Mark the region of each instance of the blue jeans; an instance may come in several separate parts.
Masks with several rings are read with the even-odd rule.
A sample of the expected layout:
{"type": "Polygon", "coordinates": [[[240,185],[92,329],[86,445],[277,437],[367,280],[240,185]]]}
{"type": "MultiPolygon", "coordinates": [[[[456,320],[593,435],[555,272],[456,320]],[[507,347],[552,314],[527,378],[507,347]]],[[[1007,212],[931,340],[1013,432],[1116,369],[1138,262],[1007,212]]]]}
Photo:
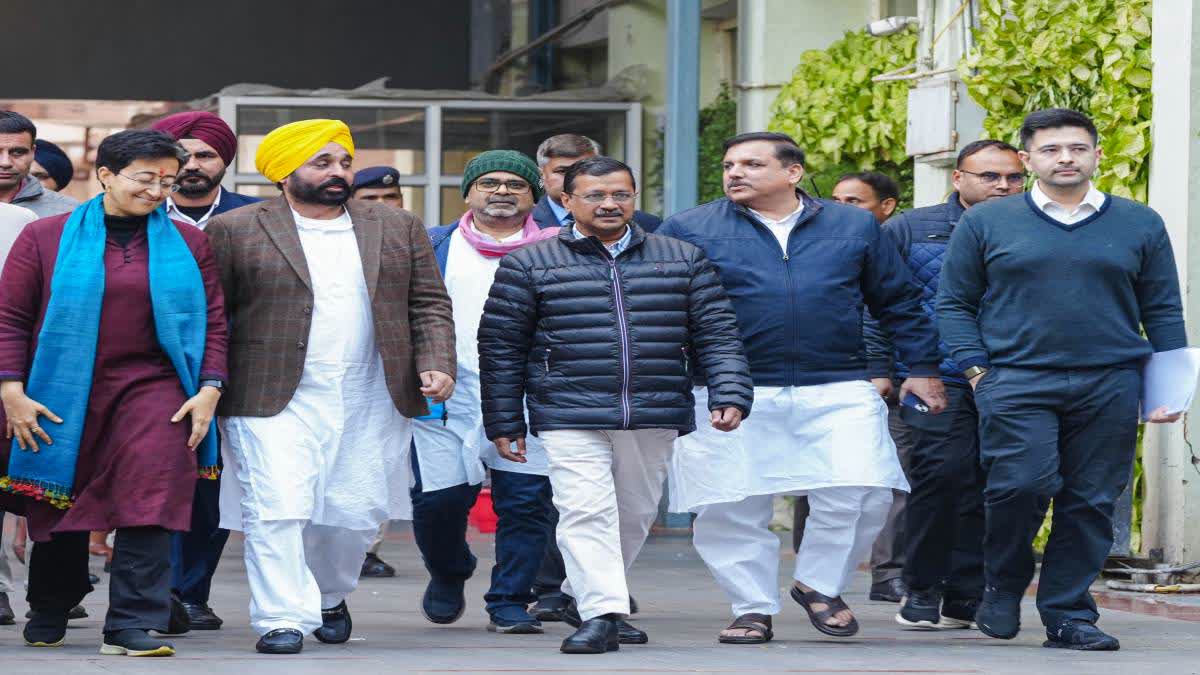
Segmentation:
{"type": "Polygon", "coordinates": [[[433,578],[443,581],[464,581],[471,577],[476,567],[476,558],[471,552],[466,541],[467,517],[476,500],[481,486],[464,484],[423,493],[417,452],[414,447],[411,453],[415,484],[410,493],[413,507],[413,527],[414,537],[428,571],[433,578]]]}
{"type": "Polygon", "coordinates": [[[185,603],[208,604],[212,580],[230,532],[219,527],[219,480],[197,479],[195,489],[190,531],[172,533],[170,547],[171,585],[185,603]]]}
{"type": "Polygon", "coordinates": [[[495,539],[496,563],[492,570],[491,587],[484,596],[489,615],[507,606],[525,607],[536,600],[533,587],[548,544],[553,539],[556,515],[551,497],[552,493],[549,478],[544,476],[492,470],[491,474],[493,502],[498,521],[495,539]]]}

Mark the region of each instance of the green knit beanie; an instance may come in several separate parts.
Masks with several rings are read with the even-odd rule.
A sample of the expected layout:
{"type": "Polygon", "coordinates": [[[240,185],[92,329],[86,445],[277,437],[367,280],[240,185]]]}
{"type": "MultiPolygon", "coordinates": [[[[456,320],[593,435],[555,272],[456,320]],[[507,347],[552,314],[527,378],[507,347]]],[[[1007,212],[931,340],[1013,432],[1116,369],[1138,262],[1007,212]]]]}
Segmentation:
{"type": "Polygon", "coordinates": [[[482,153],[471,159],[465,167],[461,185],[463,197],[466,197],[475,181],[483,175],[496,171],[502,171],[514,174],[526,180],[532,187],[534,201],[540,200],[542,196],[541,177],[538,167],[527,155],[515,150],[491,150],[482,153]]]}

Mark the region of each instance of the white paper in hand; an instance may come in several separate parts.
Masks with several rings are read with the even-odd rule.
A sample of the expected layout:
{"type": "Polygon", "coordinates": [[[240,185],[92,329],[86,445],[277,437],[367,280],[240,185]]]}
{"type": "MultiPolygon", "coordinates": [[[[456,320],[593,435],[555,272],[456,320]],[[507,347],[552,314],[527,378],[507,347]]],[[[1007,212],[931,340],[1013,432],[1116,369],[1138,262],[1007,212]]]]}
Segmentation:
{"type": "Polygon", "coordinates": [[[1190,407],[1200,375],[1200,348],[1189,347],[1153,354],[1143,367],[1143,379],[1141,403],[1141,419],[1145,420],[1148,414],[1161,407],[1165,407],[1168,414],[1186,412],[1190,407]]]}

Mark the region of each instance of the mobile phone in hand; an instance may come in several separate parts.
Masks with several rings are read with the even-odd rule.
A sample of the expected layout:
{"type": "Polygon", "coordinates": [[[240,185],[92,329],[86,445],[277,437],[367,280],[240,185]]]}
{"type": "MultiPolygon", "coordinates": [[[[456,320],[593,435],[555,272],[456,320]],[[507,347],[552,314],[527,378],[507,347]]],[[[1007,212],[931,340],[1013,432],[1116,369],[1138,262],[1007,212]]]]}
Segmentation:
{"type": "Polygon", "coordinates": [[[925,414],[929,413],[929,407],[924,401],[914,394],[910,392],[900,401],[900,406],[908,407],[913,409],[920,413],[925,414]]]}

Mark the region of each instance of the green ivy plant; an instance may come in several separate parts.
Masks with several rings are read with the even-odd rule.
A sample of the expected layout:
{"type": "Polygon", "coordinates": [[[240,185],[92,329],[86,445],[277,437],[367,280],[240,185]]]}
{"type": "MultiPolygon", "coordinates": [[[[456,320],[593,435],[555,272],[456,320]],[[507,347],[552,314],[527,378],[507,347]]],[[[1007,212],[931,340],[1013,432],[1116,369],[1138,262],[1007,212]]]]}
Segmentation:
{"type": "MultiPolygon", "coordinates": [[[[722,82],[717,96],[713,102],[699,110],[698,131],[698,203],[702,204],[723,197],[722,172],[720,167],[723,157],[722,147],[725,140],[737,133],[737,105],[728,82],[722,82]]],[[[663,203],[665,140],[665,129],[660,125],[655,130],[653,138],[654,149],[651,161],[645,173],[645,192],[651,195],[658,204],[663,203]]]]}
{"type": "Polygon", "coordinates": [[[902,68],[915,60],[917,36],[913,29],[886,37],[871,37],[864,31],[853,31],[823,50],[810,50],[803,53],[790,81],[783,88],[773,104],[770,129],[791,135],[807,153],[807,170],[816,176],[818,191],[827,197],[834,181],[842,174],[856,171],[875,170],[891,174],[902,185],[902,205],[911,204],[912,162],[905,152],[908,82],[873,83],[871,77],[902,68]]]}
{"type": "Polygon", "coordinates": [[[1105,157],[1095,181],[1101,190],[1143,202],[1147,200],[1151,138],[1151,0],[984,0],[980,5],[975,51],[960,62],[960,72],[973,99],[988,111],[985,128],[990,136],[1015,142],[1021,121],[1029,111],[1051,107],[1070,107],[1089,115],[1097,124],[1105,157]]]}

